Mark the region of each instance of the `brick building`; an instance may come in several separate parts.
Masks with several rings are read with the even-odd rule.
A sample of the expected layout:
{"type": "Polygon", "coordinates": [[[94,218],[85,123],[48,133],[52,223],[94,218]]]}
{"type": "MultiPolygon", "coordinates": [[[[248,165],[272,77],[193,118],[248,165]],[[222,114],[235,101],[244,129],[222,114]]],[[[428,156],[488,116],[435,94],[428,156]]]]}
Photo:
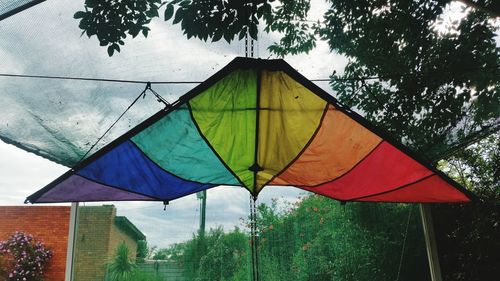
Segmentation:
{"type": "MultiPolygon", "coordinates": [[[[112,204],[102,206],[91,206],[79,207],[77,230],[75,242],[74,281],[97,281],[104,280],[106,266],[114,256],[116,247],[123,241],[130,248],[131,258],[135,259],[137,251],[137,241],[145,240],[145,236],[125,217],[116,216],[116,209],[112,204]]],[[[23,231],[34,236],[37,240],[41,241],[53,251],[53,256],[46,271],[46,281],[64,281],[70,214],[70,206],[0,206],[0,240],[5,240],[16,231],[23,231]]]]}
{"type": "Polygon", "coordinates": [[[125,242],[129,249],[131,254],[131,258],[135,260],[137,249],[137,241],[141,240],[145,240],[145,237],[126,217],[116,216],[116,208],[112,205],[106,205],[102,206],[88,206],[79,208],[77,233],[75,243],[74,278],[75,281],[97,281],[104,280],[106,270],[106,266],[114,257],[116,248],[121,242],[125,242]]]}

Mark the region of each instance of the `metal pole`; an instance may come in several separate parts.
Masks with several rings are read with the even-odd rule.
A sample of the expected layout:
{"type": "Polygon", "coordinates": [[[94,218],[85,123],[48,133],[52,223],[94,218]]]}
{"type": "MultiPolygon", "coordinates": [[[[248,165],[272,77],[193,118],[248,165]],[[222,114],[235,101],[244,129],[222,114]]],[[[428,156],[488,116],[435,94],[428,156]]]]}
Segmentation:
{"type": "Polygon", "coordinates": [[[73,272],[75,243],[77,224],[78,213],[78,209],[79,203],[74,201],[71,205],[70,214],[69,231],[68,235],[67,252],[66,262],[65,277],[65,281],[73,281],[73,272]]]}
{"type": "Polygon", "coordinates": [[[200,237],[204,237],[205,233],[206,212],[206,203],[207,191],[205,190],[204,189],[201,193],[201,197],[200,216],[200,237]]]}
{"type": "Polygon", "coordinates": [[[420,209],[422,220],[423,228],[425,239],[428,258],[430,272],[432,281],[442,281],[442,277],[440,267],[434,230],[431,213],[431,209],[429,204],[420,204],[420,209]]]}

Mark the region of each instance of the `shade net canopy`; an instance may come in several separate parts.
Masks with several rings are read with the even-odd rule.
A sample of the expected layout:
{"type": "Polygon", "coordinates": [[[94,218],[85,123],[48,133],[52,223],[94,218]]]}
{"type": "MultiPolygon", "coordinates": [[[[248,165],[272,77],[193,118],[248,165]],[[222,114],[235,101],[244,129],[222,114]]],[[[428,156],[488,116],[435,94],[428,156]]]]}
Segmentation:
{"type": "Polygon", "coordinates": [[[47,1],[45,0],[4,0],[0,1],[0,20],[2,20],[16,14],[42,2],[47,1]]]}
{"type": "MultiPolygon", "coordinates": [[[[82,1],[61,0],[57,1],[46,1],[0,21],[0,74],[114,79],[124,81],[145,81],[139,83],[30,78],[7,76],[0,76],[0,140],[68,167],[73,167],[145,87],[147,81],[166,81],[167,83],[153,85],[153,89],[171,103],[242,52],[241,42],[230,44],[219,42],[210,44],[186,39],[178,27],[157,19],[152,22],[150,35],[146,39],[141,35],[133,39],[129,35],[121,52],[109,57],[105,48],[100,47],[97,39],[82,36],[78,21],[73,18],[74,13],[85,8],[82,1]],[[173,81],[191,82],[191,84],[169,83],[173,81]],[[198,70],[193,73],[194,66],[198,70]],[[206,67],[200,68],[200,63],[206,67]]],[[[162,108],[150,92],[144,99],[140,99],[88,155],[92,154],[105,145],[129,130],[162,108]]]]}
{"type": "Polygon", "coordinates": [[[168,201],[220,185],[241,186],[255,196],[266,186],[293,186],[342,201],[427,202],[470,202],[468,192],[445,175],[428,165],[408,149],[362,117],[341,104],[329,94],[297,72],[283,60],[271,60],[236,58],[221,70],[174,102],[80,163],[71,170],[26,200],[32,203],[82,201],[151,200],[168,201]]]}
{"type": "MultiPolygon", "coordinates": [[[[135,38],[127,37],[121,51],[110,57],[95,37],[87,38],[78,27],[79,21],[73,18],[74,13],[85,9],[82,1],[61,0],[42,2],[12,16],[0,21],[0,74],[33,75],[60,77],[101,78],[138,81],[194,82],[190,84],[174,83],[153,84],[153,88],[166,99],[171,102],[229,62],[233,57],[246,54],[243,41],[221,42],[204,42],[197,40],[187,40],[180,27],[156,18],[151,22],[149,35],[147,39],[140,35],[135,38]]],[[[137,95],[144,89],[145,83],[138,83],[26,78],[0,75],[0,140],[68,167],[76,165],[102,134],[117,118],[137,95]]],[[[286,56],[286,60],[308,78],[323,80],[314,82],[335,97],[339,94],[330,88],[328,78],[332,72],[343,73],[347,58],[332,51],[324,41],[318,41],[317,47],[308,54],[286,56]]],[[[469,143],[481,129],[500,124],[498,120],[483,120],[464,132],[458,128],[445,128],[443,138],[430,147],[422,150],[419,144],[402,139],[403,143],[409,146],[427,159],[437,160],[461,143],[469,143]]],[[[93,149],[88,155],[93,153],[132,128],[163,107],[149,93],[146,98],[137,103],[93,149]]],[[[281,38],[279,34],[268,34],[261,29],[255,47],[256,56],[266,58],[275,56],[266,49],[281,38]]],[[[313,1],[310,17],[321,21],[324,10],[329,4],[313,1]]],[[[1,1],[6,7],[34,1],[1,1]]],[[[394,134],[400,139],[402,135],[394,134]]]]}

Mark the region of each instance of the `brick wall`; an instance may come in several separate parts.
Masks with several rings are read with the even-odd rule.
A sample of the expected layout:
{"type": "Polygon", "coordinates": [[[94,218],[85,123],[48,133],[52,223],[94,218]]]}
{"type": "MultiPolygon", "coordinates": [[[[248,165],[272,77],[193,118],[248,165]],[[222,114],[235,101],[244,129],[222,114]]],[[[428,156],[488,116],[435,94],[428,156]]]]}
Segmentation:
{"type": "Polygon", "coordinates": [[[66,206],[0,206],[0,240],[5,240],[16,231],[21,231],[33,235],[37,240],[41,241],[49,248],[53,251],[53,256],[49,263],[46,273],[46,281],[64,281],[66,258],[67,239],[68,235],[70,212],[70,207],[66,206]]]}
{"type": "Polygon", "coordinates": [[[74,277],[74,281],[97,281],[104,280],[106,265],[109,261],[109,239],[112,225],[116,210],[112,205],[106,206],[88,206],[79,208],[78,217],[78,223],[75,244],[74,277]]]}
{"type": "MultiPolygon", "coordinates": [[[[137,249],[137,242],[115,224],[116,209],[112,204],[103,206],[82,206],[78,208],[78,218],[75,245],[74,276],[74,281],[100,281],[104,280],[107,265],[114,257],[116,247],[122,242],[126,243],[130,251],[131,258],[135,260],[137,249]]],[[[16,231],[23,231],[34,236],[38,240],[44,242],[53,252],[53,256],[46,271],[46,281],[64,281],[66,260],[66,253],[70,215],[70,206],[0,206],[0,240],[5,240],[16,231]]]]}
{"type": "Polygon", "coordinates": [[[114,224],[111,228],[111,230],[109,248],[108,252],[113,256],[114,256],[117,246],[123,242],[126,244],[129,249],[130,253],[130,258],[134,261],[136,260],[137,250],[137,242],[127,234],[120,229],[114,224]]]}
{"type": "Polygon", "coordinates": [[[113,205],[105,205],[101,206],[88,206],[79,208],[77,234],[75,243],[74,281],[104,281],[107,265],[114,258],[116,248],[121,242],[125,242],[129,249],[131,257],[135,259],[137,248],[137,242],[128,235],[119,229],[115,223],[116,209],[113,205]]]}

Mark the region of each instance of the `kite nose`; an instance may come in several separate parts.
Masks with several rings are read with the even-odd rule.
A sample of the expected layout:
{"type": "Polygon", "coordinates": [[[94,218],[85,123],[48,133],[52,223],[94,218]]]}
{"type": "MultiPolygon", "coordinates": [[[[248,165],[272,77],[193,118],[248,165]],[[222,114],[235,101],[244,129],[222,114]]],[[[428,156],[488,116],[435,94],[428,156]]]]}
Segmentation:
{"type": "Polygon", "coordinates": [[[253,164],[253,165],[248,168],[248,170],[249,170],[255,173],[265,170],[263,168],[256,163],[253,164]]]}

